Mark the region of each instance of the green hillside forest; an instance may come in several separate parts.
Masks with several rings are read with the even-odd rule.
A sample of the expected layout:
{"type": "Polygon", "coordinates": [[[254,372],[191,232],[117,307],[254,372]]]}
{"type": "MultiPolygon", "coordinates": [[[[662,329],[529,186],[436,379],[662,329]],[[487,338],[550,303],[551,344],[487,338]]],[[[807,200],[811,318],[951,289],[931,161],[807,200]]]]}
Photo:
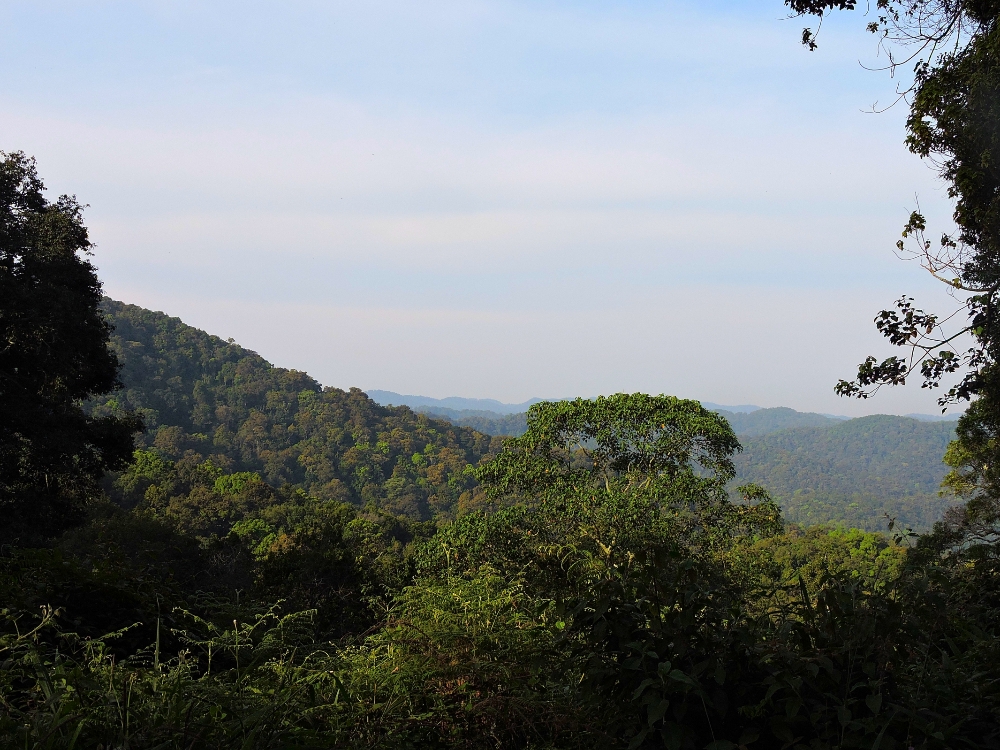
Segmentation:
{"type": "MultiPolygon", "coordinates": [[[[292,486],[320,499],[334,499],[422,521],[449,519],[485,501],[472,472],[480,460],[499,449],[503,436],[524,434],[528,415],[428,407],[424,412],[378,405],[357,389],[324,388],[306,374],[275,367],[255,353],[186,325],[178,319],[104,298],[102,305],[115,327],[110,341],[122,364],[123,389],[90,405],[91,413],[102,416],[125,408],[143,415],[147,428],[139,444],[183,468],[208,461],[221,472],[254,472],[273,486],[292,486]]],[[[789,520],[800,524],[835,523],[871,530],[885,530],[888,516],[907,528],[927,530],[952,501],[937,494],[946,468],[941,459],[955,424],[882,416],[844,421],[779,407],[745,413],[721,412],[742,442],[742,452],[736,457],[737,481],[756,481],[771,492],[789,520]]],[[[137,505],[145,501],[134,488],[120,501],[137,505]]],[[[183,504],[165,497],[159,501],[178,510],[183,504]]]]}
{"type": "MultiPolygon", "coordinates": [[[[883,415],[846,420],[784,408],[768,408],[745,413],[716,410],[730,423],[743,448],[734,459],[738,475],[734,483],[755,482],[766,488],[778,502],[787,521],[805,525],[828,523],[875,531],[886,529],[890,519],[901,527],[927,531],[955,501],[953,497],[939,493],[947,468],[941,458],[954,435],[955,421],[928,422],[909,418],[883,415]]],[[[454,424],[468,426],[494,436],[520,436],[527,430],[527,414],[505,415],[486,411],[452,410],[440,407],[420,407],[454,424]]]]}
{"type": "MultiPolygon", "coordinates": [[[[112,324],[111,345],[122,364],[121,379],[125,388],[89,403],[89,412],[99,417],[130,409],[144,417],[146,429],[138,444],[183,470],[208,462],[221,473],[254,472],[271,485],[295,487],[316,498],[374,507],[413,519],[452,518],[461,509],[476,503],[472,468],[500,442],[472,429],[412,412],[408,407],[382,408],[357,389],[323,388],[305,373],[275,367],[255,353],[182,323],[179,319],[104,298],[102,305],[112,324]]],[[[125,502],[140,503],[144,498],[133,488],[125,502]]]]}
{"type": "Polygon", "coordinates": [[[443,419],[457,425],[466,426],[488,435],[507,437],[519,437],[527,431],[527,413],[502,414],[486,410],[458,410],[445,407],[429,406],[416,407],[416,411],[443,419]]]}
{"type": "MultiPolygon", "coordinates": [[[[496,416],[525,424],[516,440],[490,436],[447,421],[487,416],[445,413],[442,420],[402,407],[381,407],[360,391],[324,388],[304,373],[276,368],[256,354],[164,315],[104,298],[99,311],[110,324],[108,345],[120,361],[121,386],[85,403],[93,420],[133,411],[145,420],[130,465],[104,477],[105,501],[93,503],[87,518],[47,542],[9,539],[0,586],[10,627],[0,644],[7,658],[4,736],[30,743],[58,737],[57,746],[127,740],[130,747],[189,746],[452,747],[529,746],[536,734],[553,746],[635,746],[717,730],[738,738],[782,735],[798,724],[786,707],[800,691],[772,691],[775,673],[795,681],[812,657],[797,651],[802,612],[824,600],[798,595],[812,586],[824,596],[874,597],[907,584],[905,540],[847,527],[882,527],[887,511],[929,525],[953,424],[883,416],[843,421],[784,409],[760,410],[733,420],[749,434],[737,435],[726,414],[668,397],[634,395],[538,404],[527,414],[496,416]],[[641,606],[646,586],[669,586],[682,608],[661,635],[645,629],[641,606]],[[747,720],[722,708],[768,694],[783,719],[747,720]],[[736,622],[697,592],[711,579],[744,609],[736,622]],[[785,527],[767,489],[798,524],[836,520],[843,529],[785,527]],[[742,655],[748,641],[770,644],[748,663],[742,655]],[[644,563],[623,577],[617,555],[644,563]],[[51,661],[59,684],[37,669],[38,658],[51,661]],[[667,497],[676,497],[674,511],[649,514],[667,497]],[[126,723],[118,709],[124,690],[132,703],[126,723]],[[683,718],[705,699],[705,719],[683,718]],[[644,641],[627,646],[618,639],[630,630],[644,641]],[[775,607],[789,620],[759,616],[775,607]],[[659,704],[635,701],[650,689],[659,704]]],[[[839,660],[887,658],[864,639],[883,615],[863,609],[825,615],[852,618],[853,639],[827,650],[839,660]]],[[[841,725],[811,698],[809,724],[841,725]]],[[[883,726],[876,715],[857,724],[860,738],[883,726]]]]}
{"type": "MultiPolygon", "coordinates": [[[[0,749],[58,750],[1000,750],[1000,191],[1000,1],[786,0],[794,38],[811,51],[840,39],[840,28],[818,31],[829,13],[845,13],[876,35],[898,83],[907,147],[937,169],[955,206],[956,235],[932,239],[926,218],[913,211],[897,245],[945,281],[960,307],[943,318],[904,296],[874,321],[897,355],[865,358],[854,378],[828,384],[840,396],[869,398],[881,388],[922,386],[965,411],[957,423],[879,416],[848,420],[778,408],[728,414],[676,396],[634,393],[531,403],[524,414],[490,414],[490,400],[406,398],[410,406],[381,406],[360,390],[329,387],[171,317],[105,297],[82,204],[71,194],[49,200],[34,159],[20,151],[0,152],[0,749]]],[[[594,340],[594,357],[628,356],[631,350],[594,340]]],[[[796,342],[768,341],[768,352],[788,351],[796,342]]]]}
{"type": "Polygon", "coordinates": [[[805,525],[832,522],[870,530],[885,529],[887,515],[902,526],[927,531],[955,501],[952,496],[938,494],[948,468],[941,459],[954,434],[955,422],[924,422],[905,417],[878,415],[831,423],[825,426],[784,429],[751,437],[740,436],[744,451],[735,458],[739,481],[759,482],[770,491],[788,520],[805,525]]]}

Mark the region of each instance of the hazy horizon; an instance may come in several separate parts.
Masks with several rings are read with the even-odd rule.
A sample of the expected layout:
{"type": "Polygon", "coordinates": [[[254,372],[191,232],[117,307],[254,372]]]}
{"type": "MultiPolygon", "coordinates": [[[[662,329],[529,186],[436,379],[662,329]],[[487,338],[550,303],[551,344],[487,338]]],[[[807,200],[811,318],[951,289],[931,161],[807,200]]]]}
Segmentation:
{"type": "MultiPolygon", "coordinates": [[[[485,397],[470,397],[453,395],[444,397],[431,397],[420,394],[402,394],[381,389],[361,389],[378,403],[384,403],[384,395],[391,395],[412,401],[420,400],[437,402],[446,408],[463,409],[488,411],[490,403],[509,408],[494,412],[500,414],[514,414],[524,410],[513,407],[526,407],[538,401],[558,401],[576,398],[595,398],[598,394],[567,396],[532,397],[522,402],[511,403],[485,397]],[[452,405],[453,402],[483,402],[476,405],[452,405]]],[[[695,396],[688,395],[683,397],[698,401],[707,408],[715,410],[726,410],[734,412],[747,412],[779,408],[791,408],[780,404],[762,406],[755,404],[721,404],[695,396]]],[[[946,415],[941,415],[939,410],[930,413],[914,412],[903,414],[888,413],[892,416],[900,416],[921,417],[936,420],[957,420],[962,413],[951,408],[946,415]]],[[[850,419],[847,415],[817,412],[827,417],[850,419]]],[[[405,401],[397,402],[392,398],[392,405],[411,405],[405,401]]],[[[885,412],[873,412],[873,414],[888,414],[885,412]]]]}
{"type": "Polygon", "coordinates": [[[903,148],[905,106],[875,116],[862,110],[892,100],[895,83],[887,74],[863,70],[880,62],[859,12],[835,14],[824,23],[819,52],[807,53],[800,44],[802,20],[786,20],[782,2],[433,2],[418,7],[392,0],[358,4],[292,1],[277,7],[229,2],[0,3],[0,149],[33,153],[52,196],[68,191],[87,204],[96,262],[110,296],[167,313],[339,387],[368,387],[440,398],[459,393],[517,404],[535,396],[636,391],[832,414],[937,413],[935,395],[913,384],[861,402],[838,399],[832,386],[868,354],[889,355],[871,319],[905,292],[930,311],[947,309],[947,290],[891,251],[917,200],[937,233],[951,210],[933,173],[903,148]]]}

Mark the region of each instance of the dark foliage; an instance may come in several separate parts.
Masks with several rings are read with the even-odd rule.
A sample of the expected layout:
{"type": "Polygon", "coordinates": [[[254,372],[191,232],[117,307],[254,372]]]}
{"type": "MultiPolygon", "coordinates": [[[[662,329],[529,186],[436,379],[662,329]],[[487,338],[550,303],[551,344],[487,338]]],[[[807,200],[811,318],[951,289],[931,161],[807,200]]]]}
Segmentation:
{"type": "Polygon", "coordinates": [[[48,550],[14,549],[0,560],[0,594],[7,605],[0,626],[0,743],[13,746],[219,748],[241,747],[642,748],[997,748],[1000,729],[1000,677],[995,628],[1000,611],[995,540],[957,550],[943,528],[909,548],[875,533],[782,529],[777,509],[759,488],[748,486],[737,504],[726,495],[738,443],[724,419],[693,402],[637,394],[532,407],[528,432],[476,472],[499,511],[474,511],[436,530],[269,484],[250,472],[224,473],[211,463],[172,462],[148,449],[115,481],[123,497],[138,498],[132,511],[107,505],[48,550]]]}
{"type": "MultiPolygon", "coordinates": [[[[942,407],[961,401],[973,402],[958,423],[956,442],[947,451],[946,461],[952,468],[945,485],[969,502],[947,514],[935,536],[961,546],[996,536],[1000,526],[1000,485],[996,459],[1000,426],[1000,326],[997,314],[1000,297],[1000,174],[996,154],[1000,153],[1000,8],[996,0],[879,0],[868,22],[868,30],[878,35],[893,74],[903,65],[913,68],[912,84],[902,92],[909,106],[906,145],[938,171],[954,201],[954,231],[942,233],[937,244],[928,237],[927,219],[917,210],[912,213],[897,244],[898,251],[915,259],[965,303],[948,316],[919,310],[912,298],[903,295],[892,310],[883,310],[874,321],[891,345],[902,347],[909,353],[881,360],[869,355],[853,381],[840,381],[835,388],[840,395],[868,398],[884,385],[902,385],[918,372],[925,388],[936,389],[953,373],[958,380],[938,401],[942,407]],[[951,319],[962,323],[949,329],[951,319]]],[[[793,12],[821,17],[832,10],[854,10],[854,2],[785,0],[793,12]]],[[[806,28],[802,42],[815,50],[816,36],[806,28]]]]}
{"type": "Polygon", "coordinates": [[[141,423],[119,410],[96,416],[86,414],[80,407],[81,400],[112,391],[118,384],[118,361],[108,346],[109,326],[100,311],[101,287],[92,264],[86,258],[91,246],[82,219],[82,208],[73,197],[63,196],[53,203],[46,200],[33,161],[21,153],[0,154],[0,339],[4,343],[0,349],[0,536],[9,538],[50,534],[79,519],[86,504],[99,494],[98,483],[105,471],[122,467],[133,451],[132,436],[141,423]]]}

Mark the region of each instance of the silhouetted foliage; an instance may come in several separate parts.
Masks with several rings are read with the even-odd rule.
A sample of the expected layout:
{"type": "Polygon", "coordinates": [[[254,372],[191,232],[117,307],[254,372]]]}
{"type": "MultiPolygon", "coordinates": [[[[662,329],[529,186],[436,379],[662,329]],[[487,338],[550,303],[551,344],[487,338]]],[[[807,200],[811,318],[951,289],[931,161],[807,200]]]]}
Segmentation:
{"type": "Polygon", "coordinates": [[[81,400],[112,391],[118,384],[118,361],[108,346],[109,326],[100,312],[101,287],[92,264],[86,258],[91,246],[82,218],[82,208],[73,197],[62,196],[54,203],[47,201],[33,161],[22,153],[0,154],[0,342],[0,498],[0,538],[46,535],[80,519],[84,506],[99,495],[98,482],[107,470],[123,467],[133,451],[132,435],[141,425],[133,416],[116,409],[100,416],[88,416],[80,407],[81,400]]]}
{"type": "MultiPolygon", "coordinates": [[[[1000,530],[1000,484],[996,458],[1000,424],[1000,325],[996,316],[1000,299],[1000,175],[995,158],[1000,149],[1000,4],[992,0],[878,0],[867,29],[880,37],[880,47],[888,53],[888,68],[895,73],[902,64],[913,68],[913,84],[901,92],[910,108],[906,126],[906,144],[913,153],[929,161],[946,183],[949,197],[954,200],[954,231],[942,233],[937,243],[928,238],[927,220],[918,210],[913,211],[897,244],[898,251],[915,259],[962,300],[963,306],[946,316],[925,312],[908,295],[898,299],[895,309],[881,311],[874,321],[891,344],[905,348],[907,355],[884,358],[868,357],[853,381],[840,381],[835,389],[842,395],[867,398],[884,385],[902,385],[914,374],[921,376],[924,388],[937,389],[949,375],[960,374],[960,379],[938,400],[942,407],[961,401],[973,401],[958,425],[956,446],[948,452],[947,461],[955,469],[947,484],[971,501],[962,509],[947,516],[952,533],[980,534],[988,527],[1000,530]],[[950,328],[953,318],[962,322],[950,328]]],[[[823,15],[834,10],[853,10],[856,3],[821,0],[786,0],[786,5],[799,14],[823,15]]],[[[815,35],[806,28],[802,41],[815,50],[815,35]]]]}

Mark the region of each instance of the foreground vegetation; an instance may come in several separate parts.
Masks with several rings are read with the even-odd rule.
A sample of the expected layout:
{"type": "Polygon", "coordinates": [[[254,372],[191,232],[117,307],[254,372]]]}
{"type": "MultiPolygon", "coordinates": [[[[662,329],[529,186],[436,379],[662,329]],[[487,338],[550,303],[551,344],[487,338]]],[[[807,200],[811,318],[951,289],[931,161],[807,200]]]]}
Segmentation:
{"type": "Polygon", "coordinates": [[[475,511],[437,529],[272,487],[253,473],[222,474],[208,462],[189,470],[146,450],[114,483],[122,498],[146,483],[145,497],[158,497],[163,482],[184,483],[199,504],[96,507],[89,521],[45,549],[8,548],[3,560],[2,735],[7,746],[50,747],[838,747],[995,747],[1000,740],[994,549],[988,544],[945,555],[933,535],[912,546],[868,532],[783,529],[778,510],[758,487],[746,486],[742,504],[727,499],[736,439],[725,421],[692,401],[624,394],[613,398],[535,406],[528,431],[477,471],[497,509],[475,511]]]}

